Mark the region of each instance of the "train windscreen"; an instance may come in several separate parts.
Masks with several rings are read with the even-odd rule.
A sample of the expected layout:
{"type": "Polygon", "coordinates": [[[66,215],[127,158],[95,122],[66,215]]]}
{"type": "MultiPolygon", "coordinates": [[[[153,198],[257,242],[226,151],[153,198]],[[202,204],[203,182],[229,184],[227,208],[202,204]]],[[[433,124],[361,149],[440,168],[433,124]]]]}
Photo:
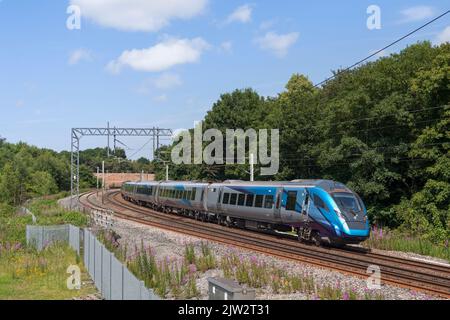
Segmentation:
{"type": "Polygon", "coordinates": [[[357,199],[353,194],[349,193],[336,193],[332,195],[341,210],[348,212],[361,212],[362,210],[360,204],[357,199]]]}

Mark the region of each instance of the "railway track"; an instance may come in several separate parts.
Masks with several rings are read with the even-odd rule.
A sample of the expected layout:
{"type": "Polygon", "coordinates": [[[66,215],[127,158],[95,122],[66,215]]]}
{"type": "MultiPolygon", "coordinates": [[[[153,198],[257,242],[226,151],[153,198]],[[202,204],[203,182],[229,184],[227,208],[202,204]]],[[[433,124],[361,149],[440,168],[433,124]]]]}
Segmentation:
{"type": "MultiPolygon", "coordinates": [[[[363,278],[370,276],[367,272],[369,266],[376,266],[380,268],[382,283],[390,284],[429,293],[450,299],[450,267],[442,265],[395,257],[363,250],[347,250],[331,248],[315,247],[307,245],[279,236],[269,235],[245,230],[229,228],[210,223],[206,223],[180,216],[162,213],[129,203],[122,198],[120,192],[116,191],[106,194],[107,207],[114,210],[116,216],[143,224],[161,228],[213,241],[248,249],[286,259],[307,263],[363,278]]],[[[93,209],[104,208],[94,200],[95,193],[87,193],[80,196],[80,202],[86,207],[93,209]]]]}

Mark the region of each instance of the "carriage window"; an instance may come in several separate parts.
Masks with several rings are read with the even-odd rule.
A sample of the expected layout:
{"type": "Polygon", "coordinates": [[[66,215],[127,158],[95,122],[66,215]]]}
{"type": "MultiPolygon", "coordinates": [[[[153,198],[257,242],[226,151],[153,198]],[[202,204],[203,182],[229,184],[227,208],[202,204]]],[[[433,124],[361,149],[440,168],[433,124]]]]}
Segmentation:
{"type": "Polygon", "coordinates": [[[196,188],[193,188],[191,194],[191,200],[195,200],[196,196],[196,188]]]}
{"type": "Polygon", "coordinates": [[[274,202],[274,196],[272,195],[266,195],[265,198],[264,208],[268,209],[272,209],[274,202]]]}
{"type": "Polygon", "coordinates": [[[233,193],[232,195],[231,193],[230,200],[230,205],[236,205],[237,199],[237,194],[233,193]]]}
{"type": "Polygon", "coordinates": [[[263,202],[264,196],[262,195],[257,195],[255,199],[255,207],[260,208],[263,206],[263,202]]]}
{"type": "Polygon", "coordinates": [[[244,206],[245,200],[245,194],[239,194],[238,199],[238,206],[244,206]]]}
{"type": "Polygon", "coordinates": [[[204,190],[202,190],[201,195],[201,201],[205,200],[204,199],[204,190]]]}
{"type": "Polygon", "coordinates": [[[295,191],[289,191],[288,194],[286,208],[286,210],[293,211],[295,211],[296,204],[297,192],[295,191]]]}
{"type": "Polygon", "coordinates": [[[314,196],[314,202],[316,206],[325,210],[326,211],[328,211],[328,208],[325,203],[319,196],[315,195],[314,196]]]}
{"type": "Polygon", "coordinates": [[[222,203],[224,204],[228,204],[229,202],[230,194],[228,193],[224,193],[223,197],[223,201],[222,203]]]}
{"type": "Polygon", "coordinates": [[[254,196],[255,195],[248,194],[246,198],[246,205],[247,207],[251,207],[253,206],[254,196]]]}

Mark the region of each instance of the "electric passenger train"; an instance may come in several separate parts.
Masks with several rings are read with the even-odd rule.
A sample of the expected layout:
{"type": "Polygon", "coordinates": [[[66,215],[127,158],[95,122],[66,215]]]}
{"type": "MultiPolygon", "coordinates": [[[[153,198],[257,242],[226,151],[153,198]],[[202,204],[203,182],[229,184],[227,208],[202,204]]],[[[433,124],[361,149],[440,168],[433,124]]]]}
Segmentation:
{"type": "Polygon", "coordinates": [[[300,241],[312,242],[318,245],[322,244],[339,245],[360,243],[369,237],[370,228],[366,209],[360,197],[342,183],[326,180],[295,180],[290,182],[259,182],[227,181],[219,183],[173,182],[127,182],[123,184],[121,192],[125,200],[166,213],[188,216],[202,221],[215,222],[225,226],[256,230],[287,232],[295,230],[300,241]]]}

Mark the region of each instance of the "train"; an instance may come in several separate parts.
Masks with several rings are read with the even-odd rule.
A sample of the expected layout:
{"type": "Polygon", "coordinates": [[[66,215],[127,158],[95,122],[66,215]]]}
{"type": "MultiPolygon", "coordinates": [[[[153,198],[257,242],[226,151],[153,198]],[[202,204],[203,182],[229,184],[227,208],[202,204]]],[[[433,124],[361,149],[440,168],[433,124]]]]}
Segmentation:
{"type": "Polygon", "coordinates": [[[357,244],[367,239],[370,235],[370,227],[365,206],[359,195],[341,183],[328,180],[297,180],[286,182],[249,182],[232,180],[219,183],[167,181],[127,182],[123,183],[121,190],[122,197],[126,200],[141,206],[145,206],[163,213],[186,216],[200,221],[217,223],[224,226],[251,230],[284,233],[290,233],[294,232],[300,241],[320,245],[344,246],[348,244],[357,244]]]}

